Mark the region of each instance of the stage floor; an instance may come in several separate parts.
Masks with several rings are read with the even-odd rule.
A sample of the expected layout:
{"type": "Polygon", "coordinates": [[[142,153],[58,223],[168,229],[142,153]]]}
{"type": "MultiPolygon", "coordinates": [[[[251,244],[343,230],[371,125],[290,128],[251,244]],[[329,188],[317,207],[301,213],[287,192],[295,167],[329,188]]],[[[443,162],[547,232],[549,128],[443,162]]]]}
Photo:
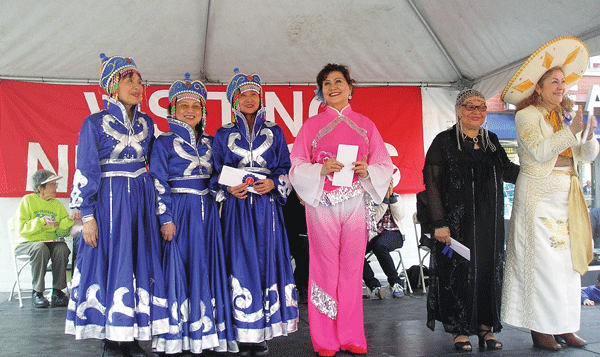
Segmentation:
{"type": "MultiPolygon", "coordinates": [[[[470,356],[474,355],[497,356],[542,356],[546,355],[577,356],[600,356],[600,306],[582,306],[582,316],[580,336],[590,343],[583,349],[565,347],[562,351],[554,353],[533,348],[529,331],[506,326],[497,338],[504,343],[504,349],[499,351],[486,351],[478,349],[476,336],[472,336],[473,351],[469,353],[460,353],[455,351],[451,342],[451,336],[444,332],[439,322],[434,333],[425,326],[426,315],[425,308],[426,296],[416,292],[400,299],[364,300],[365,327],[368,344],[368,356],[398,357],[403,356],[470,356]]],[[[18,301],[7,301],[8,293],[0,294],[0,339],[1,343],[0,356],[40,356],[77,357],[100,356],[102,352],[102,343],[97,340],[76,341],[72,336],[64,334],[64,323],[66,308],[33,309],[30,299],[24,300],[24,308],[19,308],[18,301]]],[[[308,327],[307,306],[301,304],[301,314],[298,331],[287,337],[275,338],[269,342],[270,356],[297,357],[316,356],[312,349],[308,327]]],[[[231,354],[213,354],[205,353],[201,355],[184,354],[184,356],[235,356],[231,354]]],[[[349,353],[339,352],[335,357],[353,356],[349,353]]],[[[149,343],[142,343],[143,348],[149,348],[149,343]]]]}

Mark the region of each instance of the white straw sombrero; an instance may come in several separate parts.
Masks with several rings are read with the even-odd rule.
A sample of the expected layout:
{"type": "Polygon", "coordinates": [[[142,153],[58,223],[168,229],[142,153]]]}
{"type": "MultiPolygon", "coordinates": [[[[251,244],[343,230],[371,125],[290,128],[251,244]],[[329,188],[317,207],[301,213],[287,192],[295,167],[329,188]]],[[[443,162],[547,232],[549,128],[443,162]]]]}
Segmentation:
{"type": "Polygon", "coordinates": [[[502,93],[501,98],[504,102],[516,105],[521,101],[531,95],[535,89],[536,84],[545,72],[549,69],[557,66],[562,68],[564,73],[566,88],[567,90],[575,84],[581,77],[588,66],[589,52],[586,46],[582,41],[574,37],[566,36],[554,39],[546,43],[531,55],[517,71],[505,88],[502,93]]]}

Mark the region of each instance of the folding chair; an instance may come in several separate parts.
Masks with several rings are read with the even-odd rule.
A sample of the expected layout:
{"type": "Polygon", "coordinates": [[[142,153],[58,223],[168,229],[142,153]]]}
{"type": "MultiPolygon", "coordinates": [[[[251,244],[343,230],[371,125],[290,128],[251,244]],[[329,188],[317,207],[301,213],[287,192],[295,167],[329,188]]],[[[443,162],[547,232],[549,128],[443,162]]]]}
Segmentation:
{"type": "MultiPolygon", "coordinates": [[[[11,255],[13,258],[13,263],[15,270],[15,280],[11,289],[11,292],[7,301],[11,301],[13,296],[15,292],[15,288],[17,288],[17,293],[19,301],[19,307],[23,308],[23,299],[21,286],[20,281],[20,275],[24,268],[31,265],[30,262],[30,255],[26,254],[18,254],[13,248],[12,244],[16,239],[18,235],[17,228],[17,219],[18,215],[16,214],[8,220],[7,224],[9,235],[9,240],[11,255]]],[[[47,272],[52,272],[52,262],[49,260],[47,272]]],[[[68,287],[67,289],[69,292],[70,290],[68,287]]]]}
{"type": "MultiPolygon", "coordinates": [[[[416,240],[417,246],[418,257],[419,259],[420,279],[423,291],[423,293],[426,293],[425,278],[423,268],[423,263],[426,258],[430,253],[430,249],[427,247],[420,244],[420,239],[421,235],[420,228],[420,224],[417,218],[417,214],[416,211],[413,215],[413,222],[416,240]],[[426,253],[422,256],[421,255],[421,249],[426,253]]],[[[430,234],[424,234],[428,236],[430,234]]]]}
{"type": "MultiPolygon", "coordinates": [[[[410,294],[414,293],[413,292],[410,282],[408,279],[407,273],[405,267],[401,253],[401,248],[398,248],[394,250],[389,253],[396,253],[398,254],[399,260],[396,266],[396,271],[398,272],[399,276],[403,276],[405,280],[407,283],[407,287],[410,294]],[[401,270],[399,269],[402,268],[401,270]]],[[[370,258],[374,256],[374,254],[371,250],[366,256],[366,260],[370,263],[370,258]]]]}
{"type": "Polygon", "coordinates": [[[17,291],[19,302],[19,307],[23,307],[21,288],[20,281],[20,274],[25,267],[30,265],[30,256],[26,254],[22,254],[18,255],[15,251],[12,246],[12,242],[15,240],[18,233],[16,231],[16,215],[8,219],[7,223],[8,227],[9,237],[10,237],[9,241],[11,253],[15,270],[15,280],[12,287],[11,292],[7,301],[11,301],[15,291],[15,287],[18,287],[17,291]]]}

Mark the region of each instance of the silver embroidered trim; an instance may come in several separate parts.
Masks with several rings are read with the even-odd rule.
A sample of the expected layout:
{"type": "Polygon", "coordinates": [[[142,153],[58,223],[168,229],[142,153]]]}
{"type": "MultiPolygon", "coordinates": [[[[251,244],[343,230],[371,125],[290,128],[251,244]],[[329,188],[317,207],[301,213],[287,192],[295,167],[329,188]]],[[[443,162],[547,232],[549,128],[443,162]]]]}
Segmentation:
{"type": "Polygon", "coordinates": [[[205,179],[210,178],[210,175],[208,174],[201,174],[199,175],[192,175],[180,177],[176,177],[168,179],[169,182],[176,181],[182,181],[196,179],[205,179]]]}
{"type": "Polygon", "coordinates": [[[330,296],[325,292],[313,281],[311,285],[311,301],[318,311],[332,319],[335,320],[337,316],[337,310],[338,302],[336,301],[330,296]]]}
{"type": "Polygon", "coordinates": [[[155,189],[157,193],[157,208],[156,215],[161,215],[165,213],[166,211],[166,206],[161,197],[162,194],[163,196],[166,192],[166,189],[157,178],[153,178],[153,181],[155,189]]]}
{"type": "Polygon", "coordinates": [[[253,323],[262,319],[264,315],[264,311],[260,309],[254,312],[248,312],[242,311],[249,309],[252,303],[253,297],[250,291],[246,288],[242,287],[238,279],[237,280],[232,274],[230,277],[230,286],[232,297],[233,316],[235,320],[246,323],[253,323]]]}
{"type": "Polygon", "coordinates": [[[191,145],[187,142],[181,137],[177,135],[177,138],[173,140],[173,147],[177,155],[181,158],[190,162],[188,166],[184,171],[183,176],[189,176],[196,167],[202,167],[206,169],[207,173],[212,173],[212,167],[209,161],[212,155],[212,149],[209,143],[209,139],[206,137],[201,137],[200,142],[206,145],[207,149],[206,153],[202,156],[200,156],[196,147],[191,145]],[[184,148],[183,149],[183,144],[190,146],[194,151],[197,155],[192,155],[186,152],[184,148]]]}
{"type": "MultiPolygon", "coordinates": [[[[318,143],[324,136],[328,134],[335,129],[336,126],[342,122],[346,123],[362,137],[366,142],[366,147],[369,148],[369,139],[367,135],[367,130],[358,126],[355,122],[345,116],[340,114],[337,118],[333,120],[319,131],[315,137],[311,145],[311,149],[313,157],[318,143]]],[[[369,154],[367,151],[367,155],[369,154]]]]}
{"type": "Polygon", "coordinates": [[[281,306],[279,293],[277,284],[272,284],[272,286],[264,290],[264,295],[263,304],[265,312],[265,319],[268,324],[271,320],[271,316],[275,315],[281,306]],[[273,292],[276,296],[275,302],[272,305],[269,297],[273,292]]]}
{"type": "Polygon", "coordinates": [[[100,160],[100,165],[113,164],[124,164],[140,162],[145,162],[145,158],[144,157],[140,157],[138,158],[116,159],[108,159],[100,160]]]}
{"type": "Polygon", "coordinates": [[[113,207],[113,186],[112,184],[113,182],[111,177],[109,177],[109,188],[110,196],[109,194],[110,199],[109,212],[110,217],[109,220],[110,223],[109,228],[110,235],[112,236],[113,232],[113,207]]]}
{"type": "Polygon", "coordinates": [[[73,180],[73,186],[71,194],[71,205],[74,209],[80,207],[83,202],[83,197],[81,197],[81,188],[85,187],[88,183],[88,179],[78,168],[75,172],[73,180]]]}
{"type": "Polygon", "coordinates": [[[364,195],[365,207],[367,223],[367,230],[369,239],[375,237],[378,233],[377,223],[376,218],[376,207],[375,203],[370,195],[364,195]]]}
{"type": "Polygon", "coordinates": [[[250,150],[247,150],[237,145],[235,140],[242,140],[242,135],[238,132],[231,133],[228,138],[227,147],[234,153],[242,158],[238,164],[238,169],[252,164],[255,162],[261,167],[263,168],[267,166],[267,161],[261,156],[273,145],[274,139],[274,135],[271,129],[267,127],[260,130],[259,136],[264,136],[266,137],[263,143],[256,148],[252,150],[252,143],[249,142],[250,150]]]}
{"type": "Polygon", "coordinates": [[[205,195],[209,193],[209,189],[200,190],[189,188],[171,188],[171,192],[174,193],[192,194],[201,195],[205,195]]]}
{"type": "Polygon", "coordinates": [[[275,184],[281,196],[287,198],[291,192],[292,191],[292,187],[291,182],[288,176],[289,175],[279,175],[279,176],[276,180],[275,184]]]}
{"type": "Polygon", "coordinates": [[[190,138],[190,142],[193,147],[197,146],[196,145],[196,141],[194,129],[188,123],[184,122],[181,121],[170,116],[169,117],[168,115],[167,120],[170,125],[175,125],[183,128],[186,129],[190,138]]]}
{"type": "Polygon", "coordinates": [[[137,134],[134,134],[134,130],[131,123],[127,125],[128,132],[127,134],[121,133],[116,129],[112,127],[111,123],[120,123],[117,118],[107,113],[103,118],[101,126],[104,132],[118,142],[114,147],[110,155],[110,159],[118,159],[122,151],[128,146],[134,149],[137,157],[143,157],[144,149],[140,143],[148,137],[148,125],[145,119],[141,117],[136,118],[142,127],[142,131],[137,134]]]}
{"type": "Polygon", "coordinates": [[[323,192],[320,199],[319,198],[319,203],[326,206],[333,206],[337,204],[360,195],[364,192],[364,189],[359,181],[355,181],[351,187],[340,187],[332,191],[327,192],[323,192]]]}
{"type": "Polygon", "coordinates": [[[271,170],[265,168],[253,167],[241,167],[239,168],[249,172],[262,173],[268,175],[271,173],[271,170]]]}
{"type": "Polygon", "coordinates": [[[101,173],[101,178],[114,177],[122,177],[135,178],[147,172],[145,167],[143,167],[134,172],[122,171],[109,171],[101,173]]]}
{"type": "Polygon", "coordinates": [[[220,189],[214,193],[215,201],[218,203],[220,203],[224,201],[226,197],[225,192],[224,190],[220,189]]]}

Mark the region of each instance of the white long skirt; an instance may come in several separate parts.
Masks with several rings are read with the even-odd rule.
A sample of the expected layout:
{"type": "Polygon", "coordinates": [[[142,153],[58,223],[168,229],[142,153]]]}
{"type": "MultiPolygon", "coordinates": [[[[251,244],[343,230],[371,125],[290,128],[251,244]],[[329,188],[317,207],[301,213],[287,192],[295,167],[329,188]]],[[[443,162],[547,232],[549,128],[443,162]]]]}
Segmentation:
{"type": "Polygon", "coordinates": [[[575,332],[580,329],[580,276],[573,268],[571,256],[568,226],[568,200],[570,184],[570,176],[565,172],[554,172],[542,179],[519,175],[517,182],[506,250],[506,262],[502,301],[502,320],[511,325],[549,334],[559,334],[575,332]]]}

